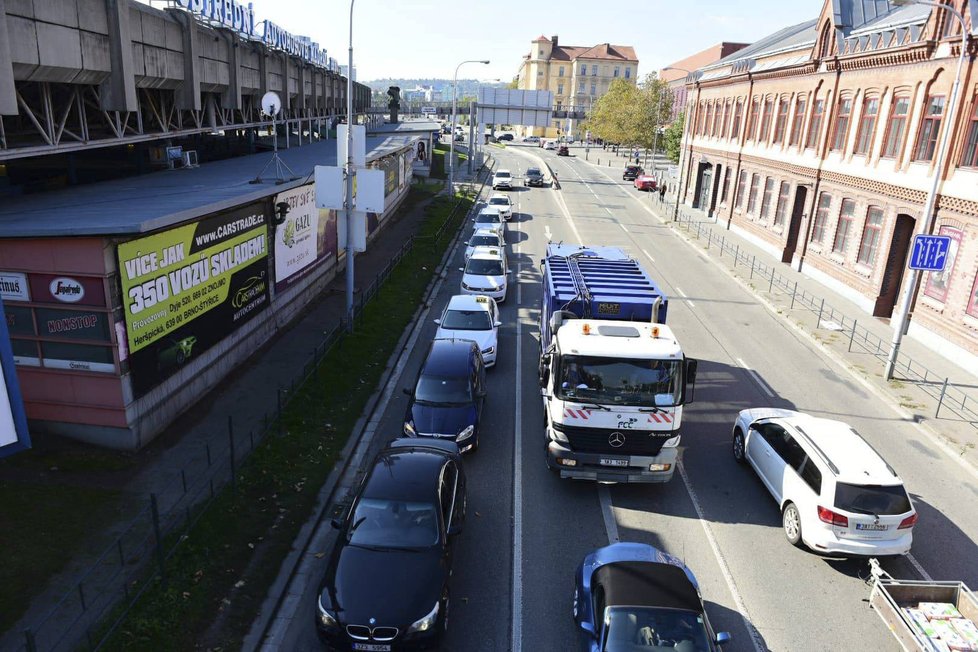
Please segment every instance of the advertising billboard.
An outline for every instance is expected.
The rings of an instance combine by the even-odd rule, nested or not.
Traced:
[[[133,389],[139,396],[179,369],[187,362],[223,339],[269,305],[267,219],[265,203],[259,202],[221,213],[196,222],[120,244],[117,250]]]
[[[278,194],[275,203],[286,202],[290,208],[284,223],[276,227],[274,236],[275,276],[275,288],[277,293],[282,291],[309,271],[326,262],[335,263],[337,250],[337,234],[336,211],[316,207],[316,184],[310,184]]]

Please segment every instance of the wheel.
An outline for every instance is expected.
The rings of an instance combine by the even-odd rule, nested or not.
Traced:
[[[789,502],[785,507],[783,511],[783,527],[786,538],[793,546],[800,547],[802,543],[802,537],[800,515],[798,509],[794,504]]]
[[[734,432],[733,437],[732,450],[734,458],[738,463],[743,464],[746,462],[745,453],[745,438],[739,427]]]

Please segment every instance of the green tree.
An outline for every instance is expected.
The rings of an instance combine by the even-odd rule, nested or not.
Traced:
[[[506,88],[511,89],[518,89],[519,87],[519,78],[520,77],[516,76],[506,85]]]
[[[637,123],[635,107],[639,104],[639,91],[636,86],[622,79],[616,79],[611,84],[607,93],[599,98],[591,108],[583,127],[591,132],[592,137],[599,138],[609,142],[624,144],[633,144],[637,135]]]
[[[665,130],[663,141],[666,155],[674,163],[678,163],[680,159],[681,147],[685,117],[685,112],[681,112],[676,118]]]
[[[636,109],[637,114],[636,118],[637,122],[634,144],[646,149],[660,149],[663,145],[663,130],[671,115],[673,95],[667,84],[657,78],[655,74],[648,74],[639,87],[639,103]]]

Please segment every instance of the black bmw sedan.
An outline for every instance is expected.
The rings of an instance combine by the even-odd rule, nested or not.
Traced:
[[[379,652],[426,649],[437,645],[447,625],[453,540],[462,528],[465,512],[465,477],[456,443],[439,440],[397,439],[379,453],[360,486],[348,514],[332,523],[340,531],[319,592],[316,626],[322,641],[334,649]]]

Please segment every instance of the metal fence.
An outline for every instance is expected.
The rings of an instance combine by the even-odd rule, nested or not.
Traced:
[[[703,219],[680,209],[678,225],[699,240],[705,240],[705,250],[716,250],[718,258],[729,257],[735,270],[739,267],[747,274],[748,281],[766,281],[768,293],[790,297],[789,309],[801,308],[816,316],[814,327],[818,329],[831,322],[832,330],[848,336],[848,352],[855,347],[876,357],[881,363],[885,363],[890,353],[890,343],[860,324],[857,319],[830,305],[825,299],[799,286],[799,282],[778,272],[778,268],[741,249],[739,244],[727,241],[726,236],[714,232],[715,219]],[[922,363],[913,359],[900,350],[894,370],[902,375],[901,380],[910,383],[936,400],[935,419],[944,408],[978,428],[978,388],[964,384],[955,384],[952,380],[929,369]]]
[[[324,358],[345,336],[348,324],[343,320],[331,328],[317,345],[311,348],[309,357],[287,387],[277,388],[275,405],[264,413],[260,424],[247,430],[228,415],[227,434],[221,445],[205,444],[195,459],[182,467],[164,489],[147,497],[144,505],[88,568],[72,580],[72,587],[35,623],[23,631],[22,641],[16,649],[30,652],[78,648],[99,649],[125,620],[132,608],[158,577],[165,587],[167,580],[167,562],[177,551],[201,516],[205,513],[227,484],[235,488],[237,471],[260,443],[270,434],[282,435],[284,428],[282,415],[296,393],[317,369]],[[433,236],[408,238],[360,295],[353,308],[353,325],[362,322],[364,309],[384,285],[398,264],[422,240],[438,241],[465,216],[464,201],[459,200]]]

